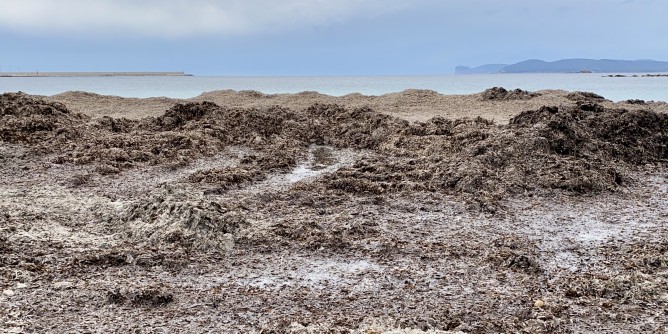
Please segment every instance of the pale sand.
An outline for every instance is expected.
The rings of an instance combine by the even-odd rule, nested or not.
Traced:
[[[135,119],[151,116],[159,116],[176,102],[189,102],[210,101],[225,107],[258,108],[278,105],[284,107],[301,110],[316,103],[327,104],[339,104],[350,108],[369,107],[377,111],[411,121],[424,121],[437,116],[453,119],[467,117],[471,118],[480,117],[492,120],[499,124],[507,123],[509,119],[523,111],[537,109],[543,106],[573,105],[575,102],[565,97],[569,92],[561,90],[545,90],[537,92],[539,96],[525,100],[484,100],[481,93],[466,95],[445,95],[429,90],[411,90],[377,96],[368,96],[357,93],[338,97],[312,92],[303,92],[295,94],[265,94],[254,91],[238,91],[227,90],[208,92],[190,99],[152,98],[126,98],[82,92],[68,92],[48,97],[45,99],[65,104],[71,111],[84,113],[95,118],[105,116]],[[645,109],[668,113],[668,102],[649,102],[643,105],[607,101],[600,104],[612,108],[624,108],[632,110]]]

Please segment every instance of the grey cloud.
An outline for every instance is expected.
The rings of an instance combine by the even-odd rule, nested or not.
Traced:
[[[95,0],[22,0],[0,2],[0,27],[16,31],[34,33],[107,34],[128,33],[169,38],[211,34],[220,35],[239,35],[289,29],[303,26],[336,24],[352,18],[367,15],[376,15],[414,5],[422,1],[407,2],[396,0],[280,0],[228,0],[224,1],[206,0],[167,0],[163,1],[149,0]]]

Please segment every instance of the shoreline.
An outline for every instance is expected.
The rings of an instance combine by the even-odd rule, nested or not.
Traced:
[[[134,77],[141,76],[193,76],[184,72],[1,72],[0,77],[125,77],[130,76]]]
[[[668,101],[668,92],[664,89],[666,82],[660,79],[640,79],[627,81],[622,85],[608,78],[601,78],[599,74],[510,75],[504,76],[460,76],[450,75],[440,76],[378,77],[243,77],[213,76],[171,77],[167,76],[129,77],[76,77],[52,78],[28,77],[20,78],[0,77],[0,92],[21,91],[38,95],[52,95],[70,91],[86,91],[106,95],[112,95],[137,98],[160,97],[180,98],[185,99],[194,97],[204,92],[230,89],[239,91],[254,90],[269,94],[298,93],[304,91],[313,91],[334,96],[341,96],[357,93],[368,95],[380,95],[394,93],[413,88],[420,89],[429,89],[444,94],[471,94],[478,93],[493,86],[531,90],[558,89],[572,91],[592,91],[614,101],[637,99],[660,101]],[[644,80],[652,81],[649,85]]]
[[[664,77],[668,77],[668,74],[664,73],[661,73],[657,74],[644,74],[640,75],[636,74],[628,75],[630,74],[612,74],[604,75],[601,77],[618,78],[624,78],[628,77],[637,78],[651,78]]]

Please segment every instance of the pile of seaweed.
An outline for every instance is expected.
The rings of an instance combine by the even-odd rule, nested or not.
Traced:
[[[270,171],[294,165],[298,156],[304,151],[300,141],[291,135],[279,136],[279,132],[285,134],[281,125],[286,119],[297,119],[292,112],[278,108],[261,110],[226,109],[209,102],[177,104],[159,117],[152,117],[139,120],[119,119],[107,117],[93,120],[83,114],[71,113],[64,105],[21,93],[8,93],[0,95],[0,141],[23,144],[41,155],[47,154],[54,163],[62,164],[95,165],[101,174],[114,174],[129,169],[149,165],[170,165],[183,166],[200,157],[214,155],[226,147],[233,145],[257,147],[259,155],[249,156],[246,164]],[[270,155],[263,153],[270,151],[279,153]]]
[[[435,118],[425,123],[415,123],[404,128],[396,135],[390,137],[376,149],[383,154],[358,161],[353,167],[341,169],[327,179],[328,187],[354,192],[376,194],[390,191],[413,190],[449,191],[465,195],[485,208],[493,208],[498,200],[508,195],[540,192],[545,190],[560,189],[575,193],[589,193],[611,190],[624,183],[627,169],[635,165],[668,162],[668,115],[647,111],[610,110],[596,104],[581,104],[575,107],[547,107],[525,112],[511,119],[510,124],[499,126],[481,118],[452,120]]]
[[[575,91],[568,94],[566,96],[567,99],[577,102],[592,102],[599,103],[604,102],[610,100],[605,99],[603,96],[590,92]]]
[[[164,187],[159,189],[150,196],[132,205],[122,214],[121,219],[125,224],[121,227],[121,232],[125,239],[140,243],[144,242],[154,246],[172,245],[201,250],[227,250],[231,249],[242,230],[249,225],[244,216],[243,209],[233,206],[220,204],[214,201],[207,200],[200,195],[179,193],[168,187]]]
[[[197,171],[187,181],[218,186],[219,191],[261,180],[271,173],[287,172],[305,158],[310,145],[363,150],[371,152],[351,166],[342,168],[311,183],[311,190],[375,195],[401,191],[443,191],[462,195],[485,208],[494,208],[497,201],[508,195],[560,190],[576,193],[590,193],[614,189],[626,181],[626,171],[633,166],[666,162],[668,158],[668,115],[642,110],[609,109],[592,102],[580,102],[577,106],[547,107],[525,112],[513,118],[508,125],[496,125],[482,118],[453,120],[437,117],[425,122],[412,123],[365,108],[350,109],[335,105],[316,104],[301,111],[277,107],[258,109],[225,108],[210,102],[176,104],[161,116],[135,120],[107,118],[91,120],[82,115],[70,113],[64,106],[21,94],[2,94],[0,98],[0,140],[20,144],[55,154],[54,163],[97,164],[101,173],[116,173],[145,165],[173,164],[180,166],[203,156],[210,156],[229,146],[249,147],[252,152],[235,167]],[[310,189],[301,185],[300,192]]]
[[[58,137],[72,139],[77,126],[87,121],[88,117],[81,114],[72,114],[63,104],[50,102],[22,93],[5,93],[0,96],[0,140],[11,143],[36,143]]]
[[[529,92],[525,90],[518,89],[510,90],[510,91],[502,87],[495,87],[488,89],[481,93],[482,100],[499,100],[503,101],[522,100],[527,100],[540,95],[539,93]]]

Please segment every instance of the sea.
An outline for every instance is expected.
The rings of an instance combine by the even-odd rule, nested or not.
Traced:
[[[268,94],[314,91],[329,95],[340,96],[352,93],[360,93],[366,95],[379,95],[411,89],[428,89],[444,94],[466,94],[477,93],[492,87],[503,87],[507,89],[520,89],[532,91],[548,89],[559,89],[571,91],[587,91],[596,93],[614,101],[633,99],[668,101],[668,77],[634,77],[627,73],[625,77],[608,77],[609,73],[572,73],[570,74],[501,74],[410,76],[257,76],[130,76],[96,77],[0,77],[0,92],[15,92],[19,91],[39,95],[53,95],[68,91],[83,91],[106,95],[143,98],[152,97],[190,98],[205,92],[219,90],[253,90]]]

